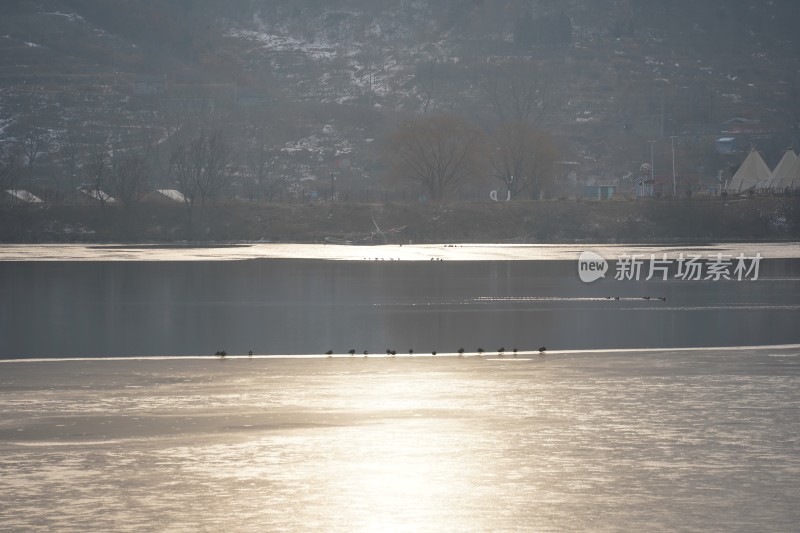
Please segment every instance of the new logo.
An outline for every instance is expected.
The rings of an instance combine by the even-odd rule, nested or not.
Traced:
[[[606,260],[595,252],[585,251],[580,254],[578,265],[578,271],[581,282],[590,283],[604,277],[608,269],[608,264]]]

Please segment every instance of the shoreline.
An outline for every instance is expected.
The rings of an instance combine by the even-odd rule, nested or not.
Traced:
[[[0,243],[100,243],[104,242],[195,243],[230,243],[241,242],[386,244],[470,242],[527,243],[556,243],[645,242],[656,243],[699,242],[741,240],[778,241],[800,237],[800,196],[795,197],[695,198],[608,201],[556,199],[539,201],[430,203],[255,203],[239,201],[221,201],[194,211],[191,216],[183,206],[142,203],[129,209],[80,205],[14,206],[0,209]]]
[[[0,262],[48,261],[53,262],[88,261],[230,261],[276,259],[354,261],[426,261],[437,260],[460,261],[513,261],[576,260],[582,251],[593,251],[610,260],[622,254],[647,256],[665,254],[673,258],[677,253],[724,254],[751,256],[759,252],[764,259],[800,259],[800,241],[766,242],[739,241],[703,244],[699,245],[657,244],[479,244],[467,243],[445,244],[396,244],[361,246],[334,244],[315,244],[249,243],[190,246],[162,246],[107,244],[0,244]]]
[[[0,359],[0,364],[31,363],[99,362],[155,362],[162,361],[261,360],[277,360],[281,361],[304,360],[351,359],[356,360],[365,359],[466,359],[507,360],[534,360],[556,355],[607,354],[636,354],[670,352],[700,352],[784,350],[800,350],[800,344],[780,344],[774,345],[692,347],[644,348],[549,350],[542,354],[535,350],[519,351],[516,357],[508,351],[502,358],[495,352],[484,352],[483,356],[471,351],[461,356],[456,352],[442,352],[435,355],[422,353],[389,355],[380,353],[366,355],[334,354],[330,356],[324,354],[278,355],[258,354],[250,355],[228,355],[223,358],[213,355],[160,356],[81,357],[40,357],[32,358]]]

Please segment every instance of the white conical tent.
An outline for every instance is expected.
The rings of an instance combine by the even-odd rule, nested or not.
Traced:
[[[787,190],[795,190],[800,189],[800,157],[797,157],[786,177],[783,178],[778,186],[773,186],[773,189],[777,192],[782,192]]]
[[[791,183],[793,170],[798,159],[796,154],[792,149],[788,149],[781,160],[773,171],[773,177],[768,188],[774,190],[782,191]]]
[[[726,190],[732,193],[743,193],[755,188],[759,182],[764,182],[772,179],[772,173],[757,151],[752,150],[733,177]]]

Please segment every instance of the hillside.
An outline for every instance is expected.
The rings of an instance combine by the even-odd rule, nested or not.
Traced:
[[[324,195],[333,172],[340,200],[359,191],[409,188],[408,183],[387,182],[381,151],[383,141],[404,115],[452,111],[490,133],[524,91],[527,119],[553,137],[567,166],[558,168],[560,186],[550,196],[579,194],[581,183],[618,183],[623,190],[653,156],[657,176],[671,176],[673,135],[681,191],[705,189],[730,176],[751,146],[761,150],[773,165],[787,146],[799,147],[800,98],[796,60],[800,39],[793,27],[800,5],[790,0],[673,1],[575,0],[564,1],[450,0],[443,1],[289,0],[268,1],[92,0],[5,1],[0,9],[0,139],[4,150],[19,149],[27,154],[26,186],[50,200],[66,200],[86,178],[85,153],[98,144],[147,153],[153,187],[171,187],[170,140],[190,115],[208,114],[223,124],[236,149],[236,164],[243,169],[230,194],[248,198],[262,195],[245,175],[255,149],[267,151],[275,184],[271,199],[309,193]],[[739,153],[724,155],[714,150],[714,140],[724,133],[740,136]],[[475,186],[481,195],[497,185],[489,182]],[[744,119],[745,127],[732,132],[732,118]]]

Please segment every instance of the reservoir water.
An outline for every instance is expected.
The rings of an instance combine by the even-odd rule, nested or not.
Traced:
[[[230,248],[0,247],[0,532],[34,531],[429,532],[502,531],[796,531],[800,516],[800,273],[796,245],[718,245],[697,250],[641,249],[642,253],[763,254],[757,280],[685,280],[671,266],[666,279],[614,281],[615,257],[637,250],[610,248],[596,250],[611,263],[606,278],[586,284],[579,279],[576,247],[367,247],[234,247]],[[223,359],[211,355],[222,348],[232,355]]]
[[[0,249],[0,358],[37,357],[209,355],[221,350],[231,354],[322,354],[329,350],[384,353],[386,349],[423,353],[500,348],[529,350],[544,346],[552,350],[583,349],[763,345],[800,343],[800,256],[797,245],[757,245],[697,249],[696,254],[765,254],[756,280],[683,280],[675,277],[617,281],[610,271],[605,279],[586,284],[578,278],[576,247],[401,247],[305,246],[288,252],[310,258],[288,259],[281,255],[286,248],[254,247],[175,249],[45,247]],[[676,250],[645,249],[642,254],[677,256]],[[610,259],[628,249],[600,250]],[[69,261],[48,260],[55,256],[73,256]]]

